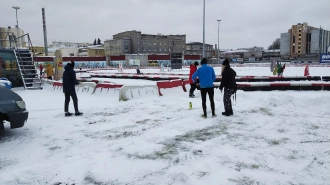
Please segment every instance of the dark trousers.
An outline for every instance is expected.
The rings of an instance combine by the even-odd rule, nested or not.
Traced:
[[[224,94],[223,99],[225,111],[232,111],[231,95],[233,94],[234,90],[229,88],[224,88]]]
[[[70,100],[70,95],[73,101],[75,112],[78,112],[78,101],[77,97],[76,92],[71,92],[69,93],[64,93],[65,95],[65,101],[64,108],[65,112],[68,112],[68,108]]]
[[[215,114],[215,110],[214,97],[214,89],[213,87],[211,88],[202,88],[200,89],[201,93],[202,100],[202,104],[204,115],[207,116],[206,103],[206,94],[208,94],[210,102],[212,113],[213,114]]]
[[[48,76],[48,79],[52,80],[52,76]]]
[[[40,78],[42,75],[42,68],[40,71]]]
[[[195,83],[191,83],[190,86],[189,95],[193,95],[194,92],[197,87]]]

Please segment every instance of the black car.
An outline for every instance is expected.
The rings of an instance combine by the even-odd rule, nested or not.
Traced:
[[[2,86],[0,86],[0,136],[0,140],[1,140],[4,134],[4,121],[6,121],[10,122],[10,127],[11,129],[23,127],[28,118],[28,112],[26,109],[25,103],[21,97],[19,95],[12,91]]]

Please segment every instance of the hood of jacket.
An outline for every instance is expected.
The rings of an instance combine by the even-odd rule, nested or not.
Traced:
[[[69,71],[74,69],[69,65],[67,65],[64,67],[65,71]]]

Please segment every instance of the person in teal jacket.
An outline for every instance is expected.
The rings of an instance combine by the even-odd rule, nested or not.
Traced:
[[[207,59],[205,58],[204,57],[201,61],[201,67],[197,69],[197,71],[192,75],[192,79],[195,83],[196,78],[198,78],[200,85],[199,83],[200,88],[202,101],[203,113],[202,117],[207,119],[206,102],[206,94],[208,94],[211,106],[212,112],[212,117],[214,117],[216,116],[215,112],[214,95],[214,90],[213,83],[216,79],[216,76],[213,67],[208,66],[207,63]]]

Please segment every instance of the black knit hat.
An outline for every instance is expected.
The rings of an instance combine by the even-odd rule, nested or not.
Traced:
[[[198,66],[199,64],[196,60],[194,63],[195,66]]]
[[[201,61],[201,65],[206,64],[207,64],[207,59],[205,58],[204,57]]]
[[[222,64],[223,65],[229,65],[229,60],[227,59],[225,59]]]

